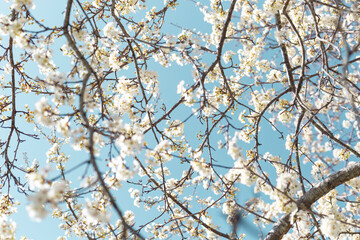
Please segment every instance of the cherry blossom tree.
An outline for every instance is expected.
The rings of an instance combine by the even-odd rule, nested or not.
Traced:
[[[149,0],[64,0],[62,24],[55,27],[33,13],[40,0],[14,0],[9,2],[9,11],[0,14],[1,54],[1,141],[1,156],[0,239],[15,239],[16,224],[11,217],[19,204],[24,205],[31,219],[39,221],[50,216],[60,219],[63,233],[58,239],[239,239],[246,238],[243,225],[249,225],[256,229],[254,239],[360,239],[360,170],[359,87],[360,3],[355,0],[213,0],[209,1]],[[22,151],[27,146],[37,146],[46,142],[50,143],[33,159],[31,151]],[[188,4],[198,16],[181,16],[181,6]],[[28,201],[19,203],[13,195],[16,191],[27,196]],[[194,26],[184,26],[180,18],[194,18]],[[125,207],[124,199],[131,199],[132,208]],[[194,28],[201,20],[206,27]]]

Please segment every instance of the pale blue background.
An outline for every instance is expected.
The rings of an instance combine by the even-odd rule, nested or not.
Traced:
[[[40,240],[56,239],[56,237],[63,234],[57,227],[60,222],[54,219],[50,216],[40,223],[36,223],[29,219],[27,213],[24,209],[27,203],[25,197],[15,193],[13,193],[19,200],[23,204],[18,208],[19,212],[11,216],[17,223],[17,238],[23,235],[31,239]],[[179,81],[184,80],[188,83],[192,83],[191,71],[189,67],[173,67],[163,69],[157,64],[151,64],[154,69],[159,71],[160,77],[160,89],[163,99],[165,99],[168,107],[177,101],[179,97],[176,93],[176,86]],[[180,1],[180,5],[175,12],[169,11],[168,16],[168,23],[173,22],[182,27],[203,31],[210,32],[211,26],[203,21],[203,14],[195,7],[192,1]],[[66,1],[55,1],[41,0],[36,2],[36,9],[32,11],[36,17],[45,19],[45,25],[50,26],[54,25],[61,26],[63,22],[63,13],[66,5]],[[261,143],[263,144],[260,148],[264,153],[264,149],[272,150],[273,155],[280,154],[284,154],[284,141],[278,139],[279,135],[274,133],[266,123],[261,133],[262,138]],[[45,163],[46,157],[46,149],[50,147],[46,142],[42,141],[37,142],[31,141],[23,143],[20,149],[20,153],[27,152],[30,161],[35,158],[41,163]],[[121,195],[120,206],[121,210],[131,209],[136,213],[136,219],[151,219],[151,212],[144,212],[142,208],[136,209],[133,205],[133,200],[124,198],[128,193],[125,187],[118,194],[119,198]],[[59,41],[59,45],[54,47],[54,60],[56,65],[64,69],[68,69],[69,63],[69,59],[56,55],[62,44]],[[231,231],[225,220],[227,218],[221,214],[221,209],[214,210],[213,219],[216,219],[216,223]],[[240,204],[254,196],[246,187],[242,187],[238,197]],[[76,164],[87,159],[87,155],[84,153],[69,151],[72,157],[71,161]],[[21,95],[22,99],[18,99],[18,106],[28,103],[31,107],[36,101],[36,97]],[[231,167],[234,161],[228,156],[216,156],[221,160],[220,164]],[[256,239],[254,232],[249,225],[240,226],[240,232],[245,229],[250,229],[247,239]],[[169,24],[164,29],[168,29],[170,33],[178,34],[181,30]],[[188,133],[197,131],[195,124],[189,124],[185,131]],[[184,120],[189,114],[184,115],[178,111],[173,116],[179,119]],[[9,5],[0,4],[1,13],[7,14]],[[74,185],[76,185],[76,177],[84,171],[78,171],[73,173]],[[246,149],[252,148],[253,144],[248,145],[244,143],[243,147]],[[32,132],[32,127],[24,125],[23,127]],[[31,70],[33,74],[37,73],[37,69],[33,68]],[[212,141],[215,146],[217,141],[215,137]],[[251,218],[247,222],[252,226]],[[221,135],[218,139],[224,139]],[[233,118],[237,118],[236,114]]]

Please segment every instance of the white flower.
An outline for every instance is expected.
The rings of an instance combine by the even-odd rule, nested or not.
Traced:
[[[356,117],[354,113],[352,112],[347,112],[346,111],[345,116],[350,122],[352,122],[356,120]]]
[[[52,52],[50,50],[40,47],[34,49],[32,56],[34,60],[38,65],[41,71],[41,72],[48,73],[52,72],[55,67],[55,66],[52,60],[51,61],[52,56]]]
[[[39,222],[43,219],[48,215],[48,211],[46,210],[45,206],[37,203],[33,203],[27,206],[26,205],[26,209],[28,213],[30,218],[34,220]]]
[[[22,6],[24,6],[28,9],[35,9],[35,6],[32,0],[14,0],[13,5],[12,3],[11,8],[17,11],[21,11]]]
[[[171,149],[171,145],[170,141],[166,140],[161,140],[161,142],[151,151],[152,150],[147,150],[146,155],[147,158],[146,163],[150,166],[156,166],[160,164],[162,162],[166,162],[171,160],[173,156],[171,155],[172,151]]]
[[[33,172],[28,174],[27,173],[26,177],[28,181],[30,189],[33,190],[36,188],[41,189],[42,189],[45,183],[44,177],[43,175],[36,172]]]
[[[290,112],[286,110],[283,110],[279,112],[277,116],[279,121],[283,123],[287,123],[291,121],[293,118],[293,114]]]
[[[338,159],[342,161],[343,161],[347,160],[350,156],[350,152],[348,150],[344,149],[334,149],[333,152],[333,156]]]
[[[38,120],[42,125],[46,126],[50,126],[55,123],[54,122],[53,119],[51,115],[51,107],[48,103],[46,97],[42,97],[35,105],[36,109],[35,110],[35,114]]]
[[[3,240],[15,240],[15,237],[16,223],[11,220],[11,219],[9,220],[6,215],[1,215],[0,218],[0,239]]]
[[[21,32],[17,34],[14,39],[16,45],[23,49],[28,51],[32,51],[34,46],[30,45],[29,35],[23,32]]]
[[[131,188],[128,190],[130,194],[131,199],[132,198],[134,198],[139,196],[140,195],[140,191],[137,189]]]
[[[69,136],[70,125],[69,121],[69,117],[66,117],[62,118],[56,122],[56,131],[67,137],[68,136]]]
[[[103,29],[104,35],[114,41],[118,41],[120,37],[121,31],[118,29],[116,27],[114,22],[109,22]]]
[[[101,223],[105,223],[109,221],[110,219],[110,212],[107,212],[106,209],[100,208],[98,207],[99,203],[99,202],[96,201],[92,202],[88,199],[86,199],[86,203],[85,207],[82,212],[84,218],[89,222],[95,224]]]
[[[294,144],[292,140],[293,140],[293,135],[287,135],[286,140],[285,146],[286,150],[289,150],[293,148],[294,146]]]
[[[284,172],[286,173],[277,174],[279,175],[277,179],[277,188],[283,191],[287,190],[287,191],[291,197],[293,195],[300,189],[300,184],[298,180],[298,176],[296,174],[288,172]]]
[[[351,126],[351,122],[349,120],[345,120],[342,122],[342,126],[347,129],[349,129]]]
[[[119,60],[118,59],[118,54],[119,54],[117,50],[116,51],[112,51],[109,58],[109,63],[110,67],[114,70],[120,70],[120,65],[121,65]]]
[[[360,152],[360,142],[357,142],[355,146],[354,147],[355,150],[359,152]]]
[[[4,73],[7,74],[11,74],[12,69],[13,69],[10,63],[8,62],[7,62],[4,67]]]
[[[128,210],[124,212],[124,215],[123,215],[126,222],[128,224],[131,226],[136,222],[134,222],[135,218],[135,214],[132,211]]]
[[[283,31],[280,31],[276,30],[274,34],[274,36],[276,40],[279,44],[281,44],[285,41],[284,36],[284,35]]]
[[[236,160],[242,157],[241,150],[236,143],[237,142],[236,137],[234,137],[229,141],[228,148],[228,154],[235,160]]]
[[[140,151],[143,145],[143,135],[139,133],[136,133],[131,136],[128,136],[122,135],[116,140],[116,144],[120,147],[122,156],[133,156],[139,151]]]
[[[332,217],[326,217],[322,219],[320,224],[320,228],[323,234],[331,239],[337,239],[339,235],[342,230],[340,226],[341,224]]]
[[[246,110],[243,110],[239,115],[238,119],[241,123],[245,123],[245,118]]]
[[[9,29],[10,21],[9,17],[4,15],[0,14],[0,35],[7,35],[9,33]]]
[[[111,169],[113,173],[115,173],[116,178],[120,181],[125,181],[130,179],[134,177],[135,175],[139,170],[139,166],[138,162],[134,161],[133,160],[134,166],[132,169],[126,166],[126,162],[119,156],[110,161],[109,166]]]
[[[48,199],[51,201],[56,203],[63,200],[64,195],[69,189],[69,187],[65,180],[61,180],[52,183],[49,191],[48,192]]]
[[[24,18],[20,18],[10,22],[9,29],[10,36],[14,37],[18,36],[22,33],[22,29],[27,20]]]
[[[226,63],[227,64],[232,58],[236,53],[234,51],[230,50],[228,51],[226,51],[223,56],[223,60],[225,64]]]
[[[263,8],[266,13],[270,15],[276,14],[278,11],[282,9],[283,5],[281,1],[277,0],[266,0],[264,4],[263,3]]]
[[[193,159],[195,160],[191,161],[191,165],[195,172],[196,171],[202,177],[210,177],[213,172],[211,166],[210,168],[210,164],[206,163],[205,159],[204,158],[201,158],[197,159]]]
[[[48,194],[48,189],[43,189],[39,191],[34,194],[29,196],[28,199],[29,201],[33,202],[33,204],[39,205],[43,205],[47,203],[48,199],[47,192]]]
[[[172,136],[177,137],[179,137],[183,135],[183,132],[185,124],[179,120],[176,120],[172,121],[167,121],[167,124],[169,124],[169,127],[167,128],[165,128],[164,132],[168,137]]]
[[[185,83],[184,79],[183,81],[182,79],[177,86],[177,94],[182,94],[186,92],[186,88],[184,87]]]

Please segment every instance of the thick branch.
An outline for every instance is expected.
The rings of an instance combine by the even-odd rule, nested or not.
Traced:
[[[356,163],[346,167],[339,171],[329,176],[325,179],[313,187],[307,192],[296,202],[299,209],[304,210],[308,210],[312,204],[324,196],[329,192],[334,189],[338,186],[356,177],[360,176],[360,163]],[[290,229],[292,227],[290,221],[290,215],[293,213],[290,213],[283,216],[268,234],[264,240],[278,240],[282,238]]]

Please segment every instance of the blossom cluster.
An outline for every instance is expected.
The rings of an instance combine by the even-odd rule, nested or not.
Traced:
[[[52,183],[47,182],[45,178],[46,174],[41,174],[33,172],[27,175],[28,180],[30,188],[31,188],[37,191],[28,197],[30,204],[26,207],[30,217],[37,221],[41,221],[43,219],[47,216],[49,212],[46,207],[47,203],[53,208],[57,208],[59,203],[61,203],[70,190],[68,183],[64,180],[57,181],[51,182]]]
[[[19,191],[28,195],[27,209],[31,218],[40,221],[50,214],[62,221],[60,227],[65,233],[57,239],[72,237],[94,239],[161,239],[179,238],[204,239],[240,239],[244,236],[237,227],[242,216],[253,215],[254,224],[264,231],[278,224],[289,224],[281,229],[282,239],[354,239],[358,236],[360,184],[358,175],[348,179],[341,169],[358,168],[356,161],[360,156],[360,131],[359,56],[360,4],[354,0],[339,1],[251,0],[237,0],[184,1],[168,0],[156,2],[135,0],[67,2],[63,25],[53,26],[35,16],[35,0],[13,0],[9,5],[9,15],[0,14],[0,35],[8,40],[1,45],[0,88],[4,91],[0,97],[1,131],[0,147],[4,162],[0,169],[0,185],[11,189],[14,183]],[[14,211],[11,195],[0,195],[0,239],[15,239],[16,224],[9,217]],[[29,165],[27,152],[22,162],[18,156],[28,142],[40,139],[51,144],[43,153],[36,153],[39,160]],[[329,179],[333,181],[311,198],[317,200],[303,206],[301,201]],[[233,232],[228,231],[216,215],[220,210],[224,215]],[[191,22],[183,21],[182,7],[188,5]],[[150,213],[135,219],[135,210]],[[44,163],[57,167],[51,175]],[[124,201],[132,201],[134,206],[124,209]],[[32,99],[22,107],[20,103],[27,98]],[[333,172],[342,176],[332,180]]]

